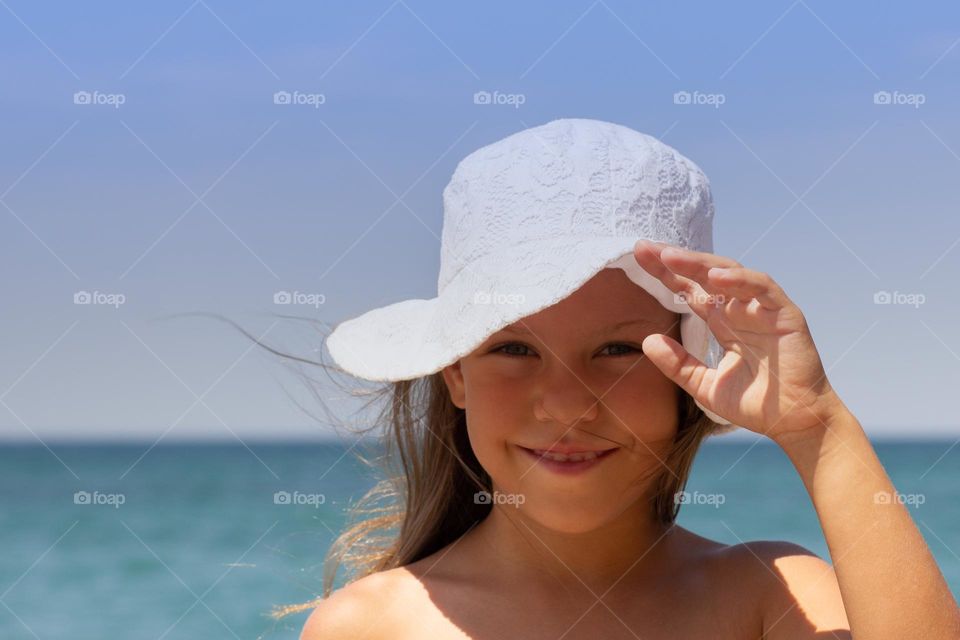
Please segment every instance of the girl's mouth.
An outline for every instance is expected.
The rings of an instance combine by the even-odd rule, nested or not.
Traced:
[[[517,445],[525,454],[548,470],[562,474],[576,474],[581,473],[600,464],[604,460],[619,450],[619,447],[603,451],[582,453],[566,455],[552,453],[542,450],[535,450]]]

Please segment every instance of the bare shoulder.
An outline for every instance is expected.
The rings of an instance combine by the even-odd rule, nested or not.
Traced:
[[[412,594],[411,574],[402,568],[374,573],[356,580],[335,591],[315,607],[306,621],[299,640],[343,640],[361,638],[372,640],[391,637],[396,629],[391,623],[391,611],[396,611],[397,618],[404,609],[403,604]]]
[[[717,565],[724,579],[744,586],[744,592],[758,598],[763,618],[763,638],[767,640],[816,638],[827,632],[833,632],[831,637],[849,638],[849,625],[842,602],[839,586],[832,565],[801,545],[784,541],[761,540],[720,547],[716,553],[721,560]]]

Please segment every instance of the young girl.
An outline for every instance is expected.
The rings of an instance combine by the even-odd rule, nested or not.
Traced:
[[[399,302],[340,324],[326,342],[340,367],[359,378],[387,381],[384,415],[388,459],[400,465],[394,476],[366,497],[389,500],[383,511],[346,530],[331,548],[323,598],[283,612],[316,606],[302,630],[301,640],[444,638],[681,638],[780,639],[825,638],[954,640],[960,637],[960,609],[858,421],[831,387],[802,313],[771,277],[711,251],[713,204],[706,178],[693,163],[656,139],[619,125],[586,119],[561,119],[521,132],[475,152],[461,162],[444,193],[444,222],[437,298]],[[789,542],[758,541],[729,545],[706,539],[674,524],[693,458],[703,438],[732,429],[734,424],[765,436],[783,448],[808,490],[824,533],[833,565]],[[353,581],[331,594],[333,575],[344,561],[354,566]]]

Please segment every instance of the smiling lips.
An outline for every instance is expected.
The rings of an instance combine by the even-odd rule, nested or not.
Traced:
[[[562,452],[559,448],[543,449],[531,449],[520,446],[522,450],[540,465],[549,470],[564,474],[576,474],[587,470],[597,465],[619,449],[619,447],[603,450],[576,450],[568,449]]]
[[[575,462],[596,459],[613,450],[614,449],[600,450],[590,450],[568,451],[566,452],[554,449],[528,449],[540,456],[560,462],[566,462],[570,461]]]

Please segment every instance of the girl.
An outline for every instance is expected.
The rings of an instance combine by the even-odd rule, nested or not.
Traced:
[[[479,150],[461,162],[445,192],[438,298],[399,302],[343,323],[326,340],[331,353],[345,371],[370,380],[384,380],[387,455],[400,469],[366,498],[388,498],[388,506],[342,534],[331,549],[323,599],[283,609],[281,614],[315,606],[302,631],[301,640],[364,638],[757,638],[960,639],[960,609],[856,418],[830,385],[802,312],[771,277],[711,251],[712,200],[707,181],[695,164],[653,138],[616,124],[569,118],[534,127]],[[766,436],[784,450],[810,494],[830,551],[832,566],[801,546],[773,541],[721,545],[674,524],[693,457],[704,438],[731,429],[733,424]],[[331,594],[333,575],[343,561],[354,566],[353,581]]]

